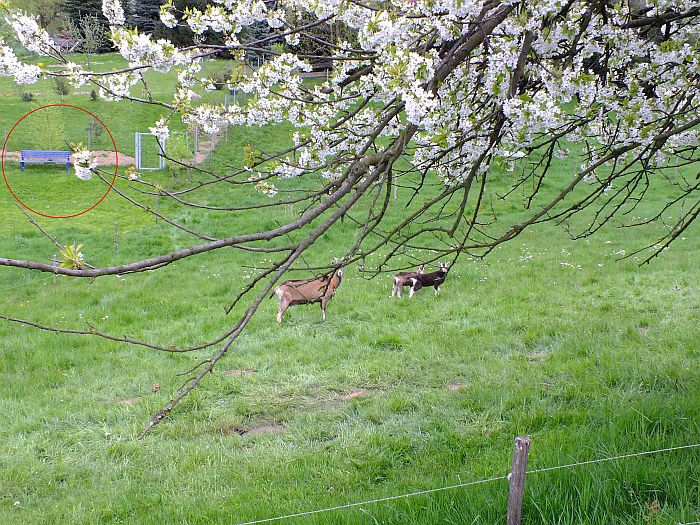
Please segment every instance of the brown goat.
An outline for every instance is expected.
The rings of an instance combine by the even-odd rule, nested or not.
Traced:
[[[322,319],[324,322],[326,318],[326,303],[332,298],[342,279],[343,272],[343,268],[338,268],[330,279],[326,276],[314,279],[306,280],[290,280],[277,287],[272,295],[276,295],[280,300],[279,306],[276,318],[278,322],[281,322],[282,316],[288,307],[301,304],[321,303]]]
[[[393,279],[394,283],[392,288],[392,292],[391,297],[398,296],[400,299],[402,290],[404,286],[408,286],[412,285],[411,278],[424,273],[424,266],[422,263],[418,268],[416,272],[400,272],[395,275]]]

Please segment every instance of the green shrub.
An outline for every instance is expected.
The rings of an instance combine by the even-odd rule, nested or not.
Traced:
[[[238,80],[241,74],[240,71],[240,67],[233,68],[232,66],[229,66],[224,69],[216,72],[211,75],[211,78],[216,89],[221,90],[225,89],[228,81],[234,81]]]
[[[211,78],[216,89],[218,90],[222,90],[226,87],[226,83],[231,77],[232,72],[230,68],[226,68],[226,69],[216,72],[211,75]]]
[[[25,102],[31,102],[34,98],[34,97],[33,93],[29,92],[24,92],[19,96],[21,96],[21,100]]]
[[[187,163],[193,159],[194,155],[192,149],[188,146],[185,135],[176,135],[169,138],[167,144],[167,156],[178,162],[172,162],[168,163],[168,169],[175,174],[187,168],[177,163]]]
[[[66,131],[65,108],[59,107],[46,107],[29,115],[24,122],[26,125],[25,130],[31,141],[35,141],[43,149],[65,149],[66,142]],[[42,100],[42,104],[37,103],[37,108],[43,104],[51,104],[55,101],[50,99]]]
[[[71,88],[69,81],[66,77],[54,77],[54,89],[56,93],[62,97],[70,94]]]
[[[86,129],[91,139],[91,146],[93,150],[95,147],[99,142],[102,135],[105,129],[101,123],[95,119],[91,119],[88,124]]]

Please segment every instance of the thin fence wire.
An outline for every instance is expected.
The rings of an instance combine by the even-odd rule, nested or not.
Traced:
[[[261,519],[239,523],[235,525],[251,525],[307,516],[322,513],[399,499],[471,486],[509,478],[510,474],[504,475],[437,488],[416,491],[404,494],[385,497],[308,511]],[[648,451],[629,453],[607,458],[602,458],[537,469],[528,470],[527,474],[539,473],[599,463],[672,451],[700,447],[700,443],[670,447]],[[693,522],[679,525],[693,525],[700,524],[700,522]]]
[[[527,471],[527,474],[531,474],[544,472],[567,468],[571,468],[579,466],[605,462],[610,461],[634,457],[644,456],[659,453],[700,447],[700,443],[695,444],[672,447],[650,451],[636,452],[608,458],[602,458],[580,462],[576,462],[568,464],[531,470]]]
[[[0,288],[0,293],[4,293],[12,290],[20,288],[25,287],[43,280],[44,275],[42,278],[38,278],[16,285],[1,289]]]
[[[508,478],[508,473],[500,476],[458,484],[437,488],[416,491],[409,493],[373,499],[360,502],[344,504],[333,507],[326,508],[308,511],[281,516],[245,522],[236,525],[249,525],[282,520],[290,518],[307,516],[320,513],[344,509],[364,505],[410,497],[412,496],[428,494],[443,491],[486,483],[499,480],[503,480]]]

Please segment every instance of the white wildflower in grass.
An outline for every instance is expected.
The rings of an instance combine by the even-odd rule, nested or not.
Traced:
[[[128,180],[133,181],[138,180],[140,174],[139,173],[135,166],[131,165],[133,166],[129,166],[126,170],[126,173]]]

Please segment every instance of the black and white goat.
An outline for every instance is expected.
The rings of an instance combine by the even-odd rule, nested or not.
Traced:
[[[424,273],[424,266],[422,263],[418,268],[416,272],[400,272],[395,275],[393,279],[394,283],[392,288],[392,292],[391,297],[396,296],[400,298],[403,287],[411,285],[411,278]]]
[[[409,293],[409,297],[412,297],[415,292],[426,286],[433,286],[436,294],[439,293],[440,287],[445,281],[448,272],[447,263],[440,263],[438,271],[429,273],[418,274],[410,278],[411,286]]]

